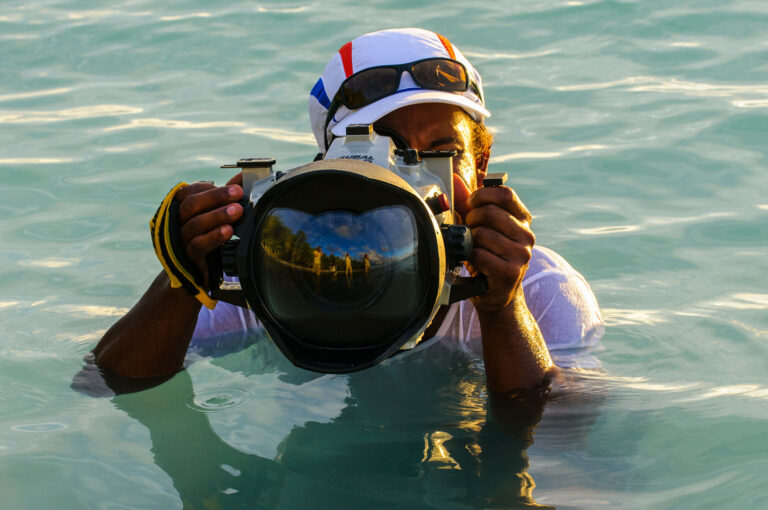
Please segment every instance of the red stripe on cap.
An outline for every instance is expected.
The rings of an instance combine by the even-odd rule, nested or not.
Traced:
[[[344,45],[339,49],[339,53],[341,57],[346,77],[350,77],[353,73],[352,58],[352,42],[350,41]]]
[[[449,55],[451,59],[455,59],[456,58],[454,50],[452,44],[446,38],[441,35],[436,33],[437,36],[445,48]]]

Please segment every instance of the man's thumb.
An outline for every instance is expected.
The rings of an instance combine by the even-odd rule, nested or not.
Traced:
[[[463,219],[471,209],[469,203],[469,198],[471,193],[465,182],[457,174],[453,174],[454,196],[454,209]]]

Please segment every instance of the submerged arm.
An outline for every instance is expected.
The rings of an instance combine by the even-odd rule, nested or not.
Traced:
[[[482,334],[483,354],[488,388],[493,391],[504,392],[521,388],[533,388],[539,386],[547,379],[556,375],[558,369],[553,363],[546,345],[537,323],[526,305],[521,288],[505,308],[496,312],[477,310]]]
[[[171,375],[182,368],[185,355],[192,337],[201,306],[199,302],[180,288],[172,289],[167,274],[161,273],[134,307],[110,328],[93,351],[96,364],[121,376],[135,378],[158,377]],[[229,181],[225,187],[215,187],[209,183],[195,183],[179,190],[174,199],[180,201],[179,212],[180,235],[188,256],[196,264],[203,275],[207,275],[206,255],[232,237],[233,231],[231,224],[242,216],[242,206],[236,202],[243,196],[241,174]]]
[[[487,292],[473,299],[473,304],[477,310],[481,328],[487,383],[490,391],[504,392],[516,389],[536,387],[556,373],[557,369],[552,361],[538,325],[528,308],[523,294],[522,283],[532,253],[535,237],[530,227],[531,215],[514,191],[507,186],[480,188],[469,197],[466,223],[472,230],[474,246],[470,261],[472,273],[483,273],[487,278],[489,287]]]
[[[171,289],[166,273],[161,273],[153,282],[145,293],[132,309],[109,329],[94,350],[95,361],[98,365],[124,377],[156,377],[170,375],[181,369],[195,326],[201,305],[195,298],[189,295],[182,289]]]

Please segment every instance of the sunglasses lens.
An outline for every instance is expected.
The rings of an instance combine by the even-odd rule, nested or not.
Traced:
[[[348,78],[342,85],[343,98],[346,106],[349,108],[359,108],[396,92],[399,84],[399,73],[396,69],[390,68],[370,68]]]
[[[417,82],[422,88],[434,90],[439,90],[451,92],[462,92],[466,90],[468,81],[466,70],[460,63],[441,59],[432,59],[416,63],[412,66],[413,74]]]

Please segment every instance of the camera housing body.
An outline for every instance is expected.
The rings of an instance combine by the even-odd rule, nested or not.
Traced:
[[[234,238],[209,256],[211,297],[252,309],[282,352],[297,366],[325,373],[344,373],[363,369],[417,345],[440,307],[485,291],[485,278],[459,278],[458,267],[473,250],[468,227],[453,224],[453,151],[419,151],[397,148],[391,138],[375,133],[370,125],[351,125],[345,137],[335,139],[323,159],[282,172],[273,170],[274,159],[244,159],[222,168],[243,168],[244,216],[234,227]],[[223,277],[236,275],[237,281]]]

